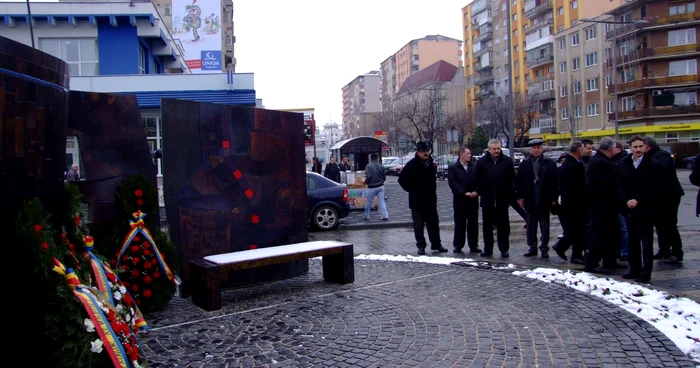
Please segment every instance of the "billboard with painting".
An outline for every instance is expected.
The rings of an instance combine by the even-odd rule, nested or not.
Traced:
[[[184,50],[184,57],[188,66],[193,73],[214,73],[222,71],[224,65],[222,53],[221,6],[220,0],[173,0],[172,4],[173,22],[173,37],[181,40]]]

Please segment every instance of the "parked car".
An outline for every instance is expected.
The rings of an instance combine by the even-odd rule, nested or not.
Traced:
[[[659,148],[663,150],[664,150],[670,154],[672,161],[672,162],[674,165],[675,166],[676,153],[675,152],[671,146],[664,146],[660,145]]]
[[[694,169],[695,165],[695,156],[691,156],[684,159],[683,162],[684,167],[690,170]]]
[[[386,174],[389,174],[391,169],[395,167],[403,164],[407,162],[407,159],[397,158],[392,161],[386,164],[383,164],[385,171]]]
[[[348,202],[348,190],[346,184],[340,184],[328,179],[323,176],[313,172],[306,172],[307,203],[309,212],[308,219],[309,223],[317,229],[326,231],[337,228],[340,219],[347,217],[350,211],[350,206]]]
[[[399,157],[393,156],[387,156],[389,157],[384,157],[383,156],[381,164],[385,166],[394,161],[398,159],[399,159]]]
[[[388,170],[387,174],[396,176],[400,175],[401,172],[404,166],[404,164],[400,164],[396,166],[395,166]]]

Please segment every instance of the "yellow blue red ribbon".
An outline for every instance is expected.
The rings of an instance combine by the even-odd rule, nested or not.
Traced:
[[[99,305],[98,301],[108,308],[112,308],[103,297],[100,291],[92,287],[82,285],[80,281],[71,268],[66,268],[61,262],[54,258],[54,266],[52,270],[64,276],[73,293],[81,302],[94,326],[103,345],[115,367],[126,368],[132,367],[124,348]]]
[[[127,250],[131,242],[136,235],[140,234],[152,245],[152,249],[161,267],[164,271],[168,279],[172,281],[177,285],[181,283],[178,277],[174,275],[164,260],[151,235],[150,232],[145,225],[144,218],[147,215],[139,210],[131,215],[135,218],[130,221],[131,230],[124,239],[121,245],[121,249],[117,258],[117,263],[116,267],[119,268],[122,257]]]

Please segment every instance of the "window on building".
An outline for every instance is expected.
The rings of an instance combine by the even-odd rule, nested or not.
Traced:
[[[233,37],[230,35],[224,35],[224,41],[225,45],[229,45],[227,46],[233,45]]]
[[[688,60],[675,61],[669,62],[669,76],[697,74],[697,59],[690,59]]]
[[[580,105],[576,105],[573,112],[573,118],[581,118],[582,114],[582,110]]]
[[[623,69],[622,73],[621,74],[621,81],[623,82],[627,82],[635,80],[635,71],[632,69],[626,68],[628,69]]]
[[[674,105],[684,106],[691,105],[697,105],[697,92],[693,91],[693,92],[674,93]]]
[[[519,50],[519,45],[515,45],[514,48],[514,52],[518,52]]]
[[[635,110],[636,106],[636,97],[632,96],[630,97],[623,97],[621,100],[621,111],[630,111]]]
[[[147,52],[145,51],[143,47],[139,46],[139,63],[138,61],[139,74],[148,74],[147,71]]]
[[[558,39],[559,50],[562,51],[566,49],[566,38],[564,37],[562,37]]]
[[[564,11],[563,6],[558,8],[557,9],[557,15],[560,16],[564,15]]]
[[[576,27],[579,23],[578,19],[575,19],[571,21],[571,27]]]
[[[164,12],[166,16],[170,16],[172,15],[171,12],[171,5],[165,5],[164,8]]]
[[[594,52],[586,55],[585,66],[588,67],[593,66],[598,64],[597,52]]]
[[[505,12],[507,8],[506,7],[506,3],[502,3],[504,4],[501,4],[501,11],[504,11]]]
[[[606,100],[606,113],[610,114],[611,113],[613,112],[613,102],[612,100],[608,100],[607,102]]]
[[[607,60],[611,59],[611,48],[605,48],[605,59]]]
[[[568,107],[567,109],[566,107],[561,109],[561,119],[564,120],[568,119]]]
[[[570,2],[570,7],[573,11],[573,9],[577,9],[578,7],[578,1],[576,0],[574,0]]]
[[[518,84],[520,83],[520,77],[516,77],[515,79],[515,83]]]
[[[581,85],[580,81],[573,81],[572,84],[572,88],[573,94],[580,94],[581,92]]]
[[[587,116],[598,116],[600,112],[599,111],[599,103],[595,103],[591,104],[588,104],[587,107]]]
[[[669,6],[669,15],[674,15],[690,13],[694,13],[695,11],[695,4],[696,3],[692,2],[691,3]]]
[[[596,26],[594,26],[586,29],[585,30],[585,40],[587,41],[592,40],[596,38]]]
[[[568,92],[567,89],[567,85],[562,85],[564,86],[560,86],[560,97],[567,97]]]
[[[629,12],[620,16],[619,19],[620,22],[624,22],[626,23],[633,22],[633,16],[634,16],[633,12]]]
[[[99,75],[99,62],[97,44],[97,38],[68,38],[64,39],[52,38],[42,38],[40,41],[40,49],[45,52],[62,60],[68,63],[70,68],[70,76],[94,76]]]
[[[518,69],[520,68],[519,61],[520,60],[516,60],[514,64],[514,66],[517,70]]]
[[[587,92],[599,90],[599,81],[598,77],[594,77],[596,78],[587,79],[586,83],[587,85]]]
[[[605,78],[605,83],[606,87],[610,86],[612,84],[611,81],[611,77],[610,75],[606,75]]]
[[[549,100],[548,104],[548,108],[551,109],[555,109],[556,107],[556,101],[554,100]]]
[[[678,142],[679,140],[679,134],[676,132],[667,132],[665,135],[665,141],[668,142]]]
[[[562,62],[559,64],[560,68],[560,73],[563,74],[567,72],[567,66],[566,62]]]
[[[513,35],[517,37],[518,35],[518,30],[516,30],[518,29],[514,30]]]
[[[689,44],[696,44],[696,31],[695,27],[690,29],[685,29],[670,31],[668,31],[668,46],[684,45]]]
[[[563,32],[565,29],[566,28],[562,25],[559,25],[558,28],[558,32]]]
[[[142,117],[142,119],[146,133],[149,146],[151,152],[156,150],[162,148],[162,125],[160,117]],[[162,176],[161,160],[157,160],[157,175]]]
[[[579,70],[580,68],[580,58],[578,57],[572,59],[572,70]]]
[[[513,14],[512,19],[513,17],[513,21],[517,21],[518,17],[517,19],[517,14]]]
[[[571,46],[577,46],[580,42],[579,37],[579,33],[577,32],[571,36],[572,43],[571,41]]]

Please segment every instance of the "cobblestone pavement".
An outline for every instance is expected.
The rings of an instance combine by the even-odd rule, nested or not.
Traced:
[[[193,306],[188,299],[175,298],[164,312],[149,316],[150,332],[139,339],[152,367],[312,367],[388,367],[405,366],[428,367],[514,367],[589,367],[594,366],[693,367],[692,362],[667,338],[652,326],[604,300],[558,285],[538,282],[512,275],[505,271],[416,263],[356,261],[356,283],[342,286],[323,282],[319,260],[311,260],[309,275],[223,293],[223,311],[205,312]]]

